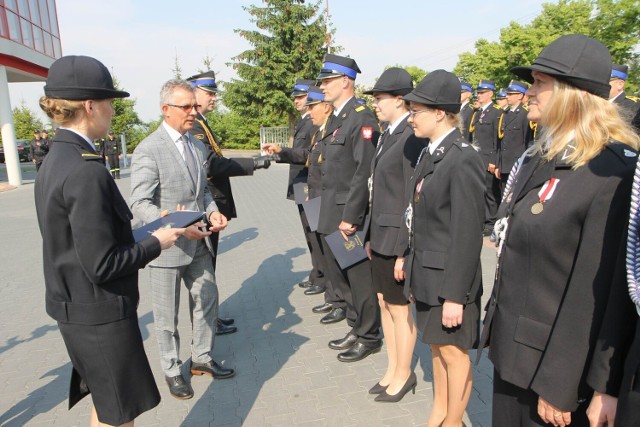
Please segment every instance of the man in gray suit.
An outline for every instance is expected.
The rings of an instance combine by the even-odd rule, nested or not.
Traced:
[[[193,397],[193,390],[181,375],[182,362],[179,355],[180,342],[177,325],[180,291],[180,284],[183,280],[189,294],[189,305],[192,324],[191,374],[208,375],[217,378],[230,378],[235,372],[231,369],[223,368],[212,359],[218,309],[218,290],[215,281],[211,248],[207,246],[205,237],[226,227],[227,219],[219,211],[207,187],[204,148],[201,142],[188,136],[198,110],[192,86],[183,80],[169,80],[161,89],[161,107],[164,120],[157,130],[140,143],[134,151],[131,173],[131,207],[137,222],[148,223],[161,217],[164,211],[175,209],[206,211],[206,217],[210,224],[207,231],[203,222],[188,227],[183,238],[179,239],[174,247],[166,251],[150,264],[154,320],[161,358],[161,364],[171,394],[178,399],[188,399]]]

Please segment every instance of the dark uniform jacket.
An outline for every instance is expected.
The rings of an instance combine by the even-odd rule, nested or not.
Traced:
[[[524,152],[533,138],[533,132],[530,126],[530,123],[527,117],[528,111],[524,105],[520,104],[513,110],[510,108],[504,110],[499,123],[499,134],[500,140],[499,159],[497,165],[502,174],[508,174],[517,160]]]
[[[46,292],[46,310],[51,317],[60,322],[90,325],[104,324],[135,315],[139,297],[138,290],[138,270],[160,255],[160,243],[154,236],[135,244],[131,228],[132,214],[102,160],[83,138],[70,131],[58,130],[53,139],[53,144],[36,178],[35,187],[35,201],[39,226],[43,240],[43,261]]]
[[[447,300],[466,305],[480,299],[482,292],[482,278],[480,256],[482,245],[482,231],[484,223],[484,168],[481,157],[476,150],[461,137],[455,129],[440,144],[431,156],[427,150],[416,167],[410,193],[413,212],[413,234],[411,251],[404,265],[409,280],[405,279],[405,289],[409,288],[416,300],[432,306],[441,305]]]
[[[292,148],[295,150],[299,150],[308,152],[311,143],[311,139],[317,128],[313,124],[309,115],[307,114],[298,121],[295,128],[293,144]],[[303,182],[307,181],[308,170],[304,165],[306,159],[301,163],[287,162],[290,163],[289,177],[287,191],[287,199],[292,200],[294,199],[293,188],[293,183]]]
[[[207,150],[208,155],[206,167],[209,190],[220,212],[228,219],[237,217],[236,210],[229,178],[235,176],[242,176],[253,175],[254,167],[254,161],[250,158],[229,158],[223,157],[221,152],[218,152],[220,143],[203,116],[198,114],[190,132],[196,139],[202,141]]]
[[[484,162],[485,170],[487,169],[489,164],[497,165],[498,161],[498,152],[499,148],[498,131],[499,120],[503,110],[497,105],[492,103],[484,111],[480,108],[473,113],[470,129],[472,141],[478,144]]]
[[[362,225],[368,208],[368,179],[370,175],[371,165],[375,150],[374,144],[380,133],[377,121],[371,111],[357,102],[356,98],[352,97],[343,107],[338,116],[332,116],[327,124],[326,137],[323,141],[322,160],[322,198],[318,231],[323,234],[329,234],[338,230],[339,223],[343,221],[356,225]]]
[[[614,100],[613,103],[620,107],[620,112],[626,122],[631,123],[637,111],[640,106],[640,104],[633,99],[626,96],[625,92],[621,92]]]
[[[410,182],[419,154],[426,145],[426,140],[415,137],[412,128],[405,117],[397,126],[391,135],[386,130],[381,136],[381,141],[378,145],[372,165],[373,183],[371,217],[368,239],[372,250],[383,255],[401,257],[405,254],[408,244],[408,231],[404,223],[403,216],[407,205]]]
[[[552,162],[540,161],[539,153],[526,158],[518,173],[511,195],[505,199],[510,217],[495,284],[489,303],[482,341],[490,340],[489,356],[502,379],[523,389],[530,389],[553,405],[565,411],[575,411],[581,399],[590,399],[594,390],[617,396],[624,360],[630,338],[628,329],[637,316],[627,293],[625,275],[625,242],[630,196],[637,153],[625,145],[612,143],[586,165],[574,170],[562,160],[570,152],[564,151]],[[539,190],[551,177],[559,179],[552,197],[544,203],[542,213],[532,214],[532,206],[540,200]]]
[[[107,138],[104,142],[104,153],[108,156],[118,156],[120,153],[120,145],[118,140],[116,139],[111,140]]]
[[[474,110],[470,102],[467,102],[462,108],[460,112],[461,116],[461,120],[462,124],[461,131],[464,139],[471,142],[472,141],[469,129]]]
[[[30,146],[30,154],[32,159],[36,160],[37,163],[41,163],[49,151],[48,140],[40,139],[32,139]]]
[[[325,139],[330,138],[330,134],[327,135],[322,129],[318,128],[313,135],[307,162],[308,166],[308,176],[307,180],[308,190],[308,198],[311,199],[322,196],[322,185],[321,156],[322,148],[325,142]]]

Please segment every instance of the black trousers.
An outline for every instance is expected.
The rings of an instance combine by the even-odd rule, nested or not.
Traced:
[[[488,226],[492,227],[496,221],[498,207],[501,199],[500,180],[493,175],[485,171],[485,226]]]
[[[336,292],[344,297],[347,314],[347,319],[352,327],[352,333],[358,336],[358,341],[366,345],[375,345],[381,339],[380,326],[380,315],[378,302],[373,287],[370,261],[367,259],[344,270],[341,269],[326,243],[326,235],[322,235],[327,275]]]
[[[108,156],[108,160],[111,172],[112,171],[118,171],[120,170],[119,157],[117,154],[109,154]]]
[[[636,324],[635,336],[625,363],[625,368],[624,375],[620,391],[615,422],[615,427],[637,426],[640,422],[640,318]]]
[[[537,409],[539,395],[529,389],[524,389],[500,379],[498,372],[494,370],[493,383],[492,424],[493,427],[526,427],[539,426],[548,427],[553,424],[545,424],[538,414]],[[580,404],[576,411],[571,413],[571,427],[589,427],[589,422],[587,418],[586,412],[589,402],[588,400]]]
[[[301,204],[297,205],[302,226],[305,237],[310,254],[311,257],[312,269],[309,275],[309,281],[318,286],[326,290],[328,286],[328,280],[324,274],[324,262],[319,242],[315,232],[311,231],[305,212]]]

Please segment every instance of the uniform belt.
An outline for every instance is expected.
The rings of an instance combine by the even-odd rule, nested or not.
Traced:
[[[137,308],[137,302],[132,297],[122,296],[118,296],[109,300],[92,303],[83,303],[60,301],[47,300],[46,304],[48,313],[51,317],[60,322],[67,323],[89,325],[96,325],[114,322],[135,315]]]

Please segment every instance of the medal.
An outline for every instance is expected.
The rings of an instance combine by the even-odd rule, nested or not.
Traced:
[[[544,208],[544,206],[542,202],[537,202],[531,206],[531,213],[535,215],[537,215],[543,212]]]
[[[544,203],[551,198],[557,186],[559,179],[555,178],[551,178],[545,183],[538,193],[539,201],[535,203],[531,206],[531,212],[534,216],[542,213],[544,209]]]
[[[418,203],[420,198],[420,192],[424,179],[421,179],[417,184],[415,192],[414,201],[416,203]]]

